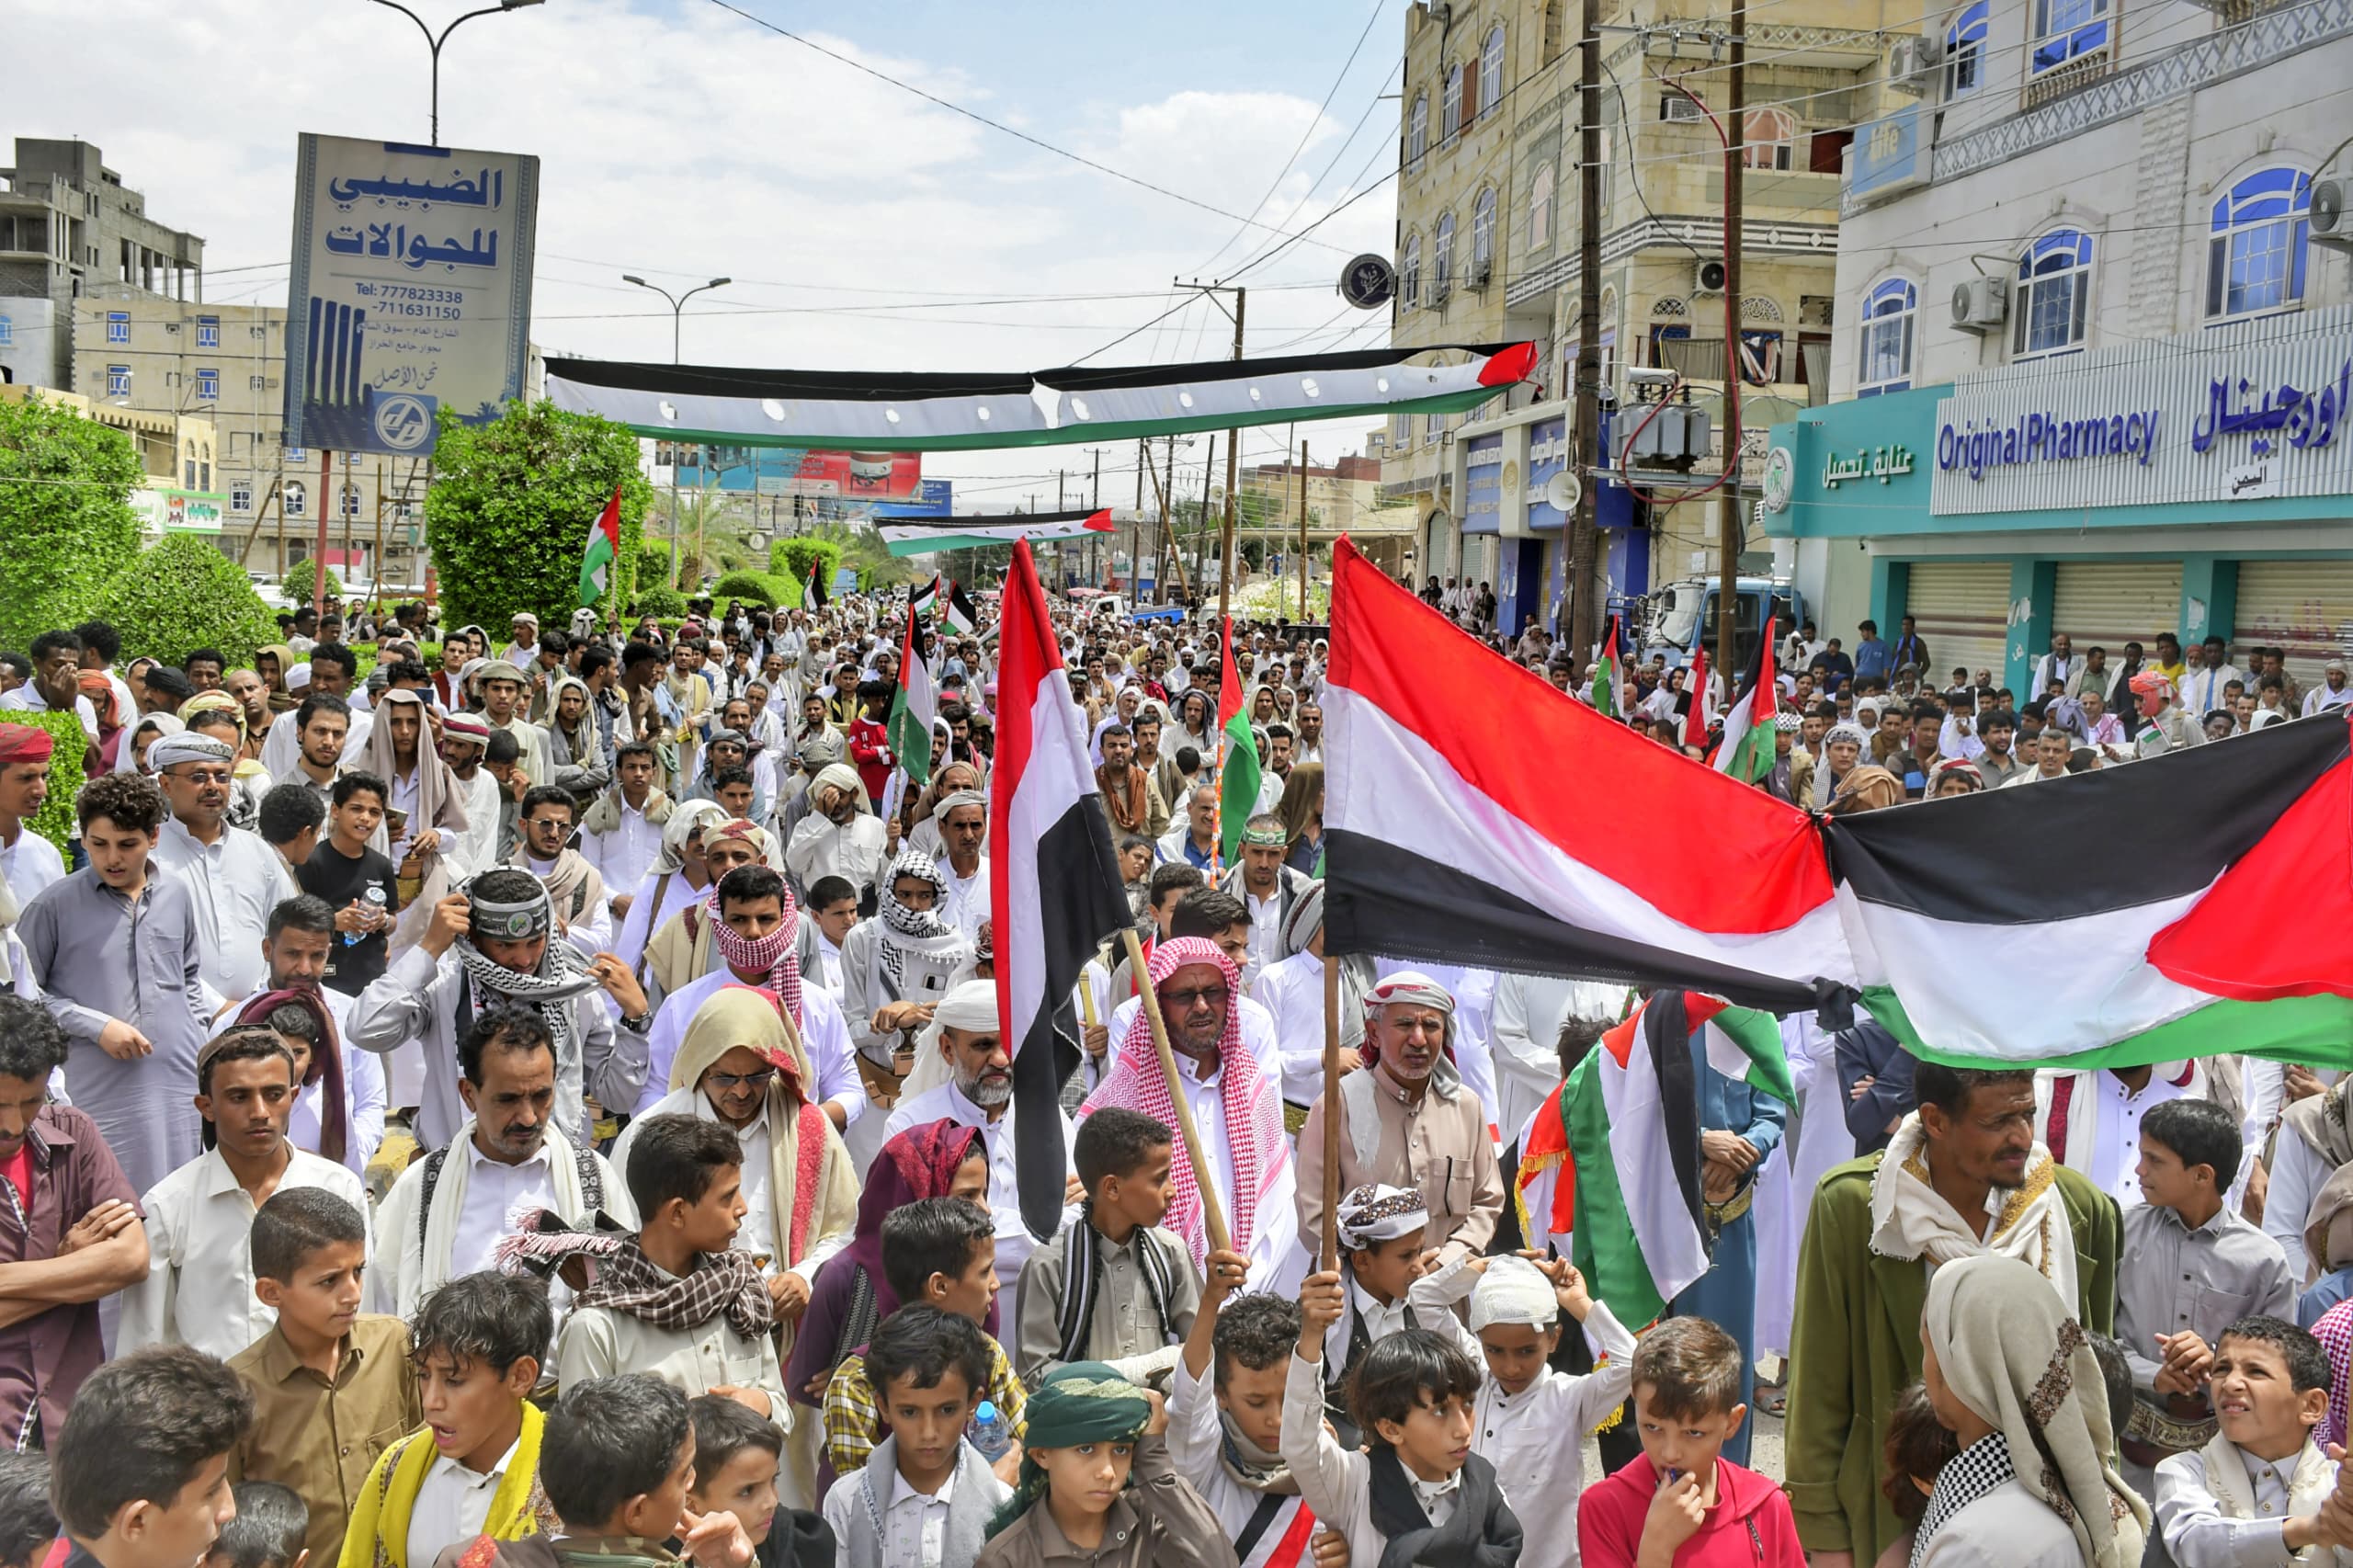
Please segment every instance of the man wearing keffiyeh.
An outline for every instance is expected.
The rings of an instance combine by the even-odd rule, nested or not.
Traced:
[[[1299,1278],[1294,1170],[1284,1133],[1279,1080],[1243,1043],[1239,1023],[1240,972],[1213,943],[1199,937],[1178,937],[1158,945],[1148,967],[1217,1202],[1227,1221],[1233,1248],[1250,1259],[1249,1289],[1288,1290]],[[1104,1106],[1124,1106],[1174,1127],[1177,1120],[1168,1080],[1161,1069],[1145,1013],[1139,1007],[1109,1073],[1082,1108],[1081,1118]],[[1190,1160],[1180,1158],[1172,1170],[1165,1228],[1186,1240],[1197,1268],[1209,1253],[1202,1197]]]

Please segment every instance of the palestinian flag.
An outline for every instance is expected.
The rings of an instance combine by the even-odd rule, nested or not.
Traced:
[[[1328,864],[1326,930],[1332,951],[1705,991],[1775,1011],[1810,1010],[1855,978],[1818,833],[1809,814],[1646,739],[1479,643],[1385,575],[1344,539],[1335,548],[1330,660],[1324,696]],[[1610,779],[1610,795],[1633,812],[1599,812],[1558,784],[1563,777]]]
[[[1726,715],[1723,738],[1712,762],[1717,770],[1750,785],[1771,774],[1778,750],[1775,722],[1777,690],[1773,649],[1777,618],[1768,616],[1745,693]]]
[[[1517,1139],[1521,1156],[1515,1178],[1515,1202],[1525,1244],[1541,1253],[1550,1249],[1548,1244],[1573,1235],[1574,1225],[1575,1169],[1569,1156],[1569,1132],[1561,1104],[1567,1085],[1565,1079],[1547,1096]]]
[[[890,744],[909,781],[919,787],[927,782],[932,752],[932,726],[937,709],[935,690],[918,634],[921,622],[916,615],[910,612],[903,636],[898,684],[885,726]]]
[[[813,613],[823,608],[826,601],[826,596],[821,580],[824,562],[820,559],[812,562],[809,576],[803,587],[801,605],[804,610]]]
[[[959,636],[972,636],[978,629],[978,611],[962,585],[950,580],[948,585],[944,619],[949,630]]]
[[[618,484],[597,519],[591,525],[585,543],[579,581],[579,606],[592,607],[610,586],[620,544],[620,488]]]
[[[936,574],[931,581],[911,589],[909,599],[910,622],[934,615],[941,579]]]
[[[1692,1044],[1699,1035],[1706,1062],[1719,1073],[1788,1102],[1795,1096],[1778,1025],[1772,1015],[1728,1005],[1717,996],[1664,989],[1608,1032],[1562,1085],[1558,1107],[1574,1167],[1574,1259],[1595,1293],[1630,1325],[1650,1322],[1708,1271],[1710,1246],[1701,1196],[1699,1075]]]
[[[2036,784],[1825,821],[1828,858],[1870,1011],[1915,1055],[1961,1066],[2124,1067],[2230,1051],[2329,1067],[2353,1063],[2353,722],[2340,710],[2147,760]]]
[[[1686,688],[1689,700],[1683,739],[1688,744],[1703,747],[1707,744],[1711,717],[1709,710],[1709,666],[1704,647],[1695,649]]]
[[[1607,718],[1621,720],[1620,696],[1622,686],[1619,618],[1613,614],[1609,619],[1602,649],[1592,669],[1588,694],[1593,709]]]
[[[1079,1028],[1072,998],[1086,962],[1105,937],[1130,924],[1131,916],[1089,756],[1087,727],[1073,698],[1046,601],[1028,545],[1017,544],[1003,591],[995,756],[989,805],[988,851],[998,1006],[1004,1039],[1012,1052],[1019,1206],[1025,1224],[1042,1242],[1059,1231],[1069,1169],[1058,1099],[1061,1085],[1080,1061]]]
[[[1221,864],[1233,864],[1248,818],[1255,813],[1262,782],[1262,773],[1233,653],[1230,618],[1224,622],[1219,710],[1222,756],[1219,798]]]
[[[875,516],[873,524],[892,556],[900,557],[1006,545],[1024,539],[1035,542],[1079,539],[1115,530],[1108,507],[1048,513],[987,514],[950,517],[932,515]]]

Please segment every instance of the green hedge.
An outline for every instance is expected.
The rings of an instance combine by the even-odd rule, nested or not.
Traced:
[[[76,821],[75,801],[84,780],[87,739],[75,711],[13,710],[0,716],[7,722],[43,729],[52,735],[55,744],[48,772],[48,791],[41,808],[27,820],[25,825],[55,846],[70,860],[70,845]]]
[[[138,553],[141,528],[127,498],[142,479],[137,449],[128,437],[83,416],[74,407],[32,394],[18,402],[0,402],[0,644],[21,649],[42,631],[67,627],[104,611],[104,589]]]
[[[811,536],[796,536],[774,541],[769,549],[771,573],[790,577],[795,586],[794,602],[798,602],[798,590],[808,579],[812,565],[822,562],[824,574],[823,585],[829,596],[835,572],[841,562],[844,548],[838,540]]]
[[[718,579],[707,592],[722,608],[726,601],[732,598],[762,608],[771,608],[779,602],[783,591],[780,585],[767,574],[751,570],[738,570],[726,573]]]
[[[107,589],[107,615],[120,635],[125,652],[179,665],[198,648],[219,649],[233,668],[250,665],[256,648],[279,640],[275,617],[256,592],[245,573],[210,543],[192,534],[171,534],[136,558]]]

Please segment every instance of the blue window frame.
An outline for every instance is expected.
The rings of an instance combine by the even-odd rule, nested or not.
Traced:
[[[131,371],[128,365],[109,365],[108,369],[108,396],[128,396],[131,392]]]
[[[1946,31],[1945,86],[1947,98],[1958,98],[1974,92],[1983,85],[1985,45],[1989,14],[1989,0],[1976,0],[1959,14]]]
[[[13,324],[12,318],[6,314],[0,314],[0,347],[12,347],[14,342]]]
[[[1909,390],[1918,290],[1910,279],[1896,278],[1882,281],[1869,291],[1863,301],[1858,395],[1864,396]]]
[[[130,314],[126,312],[111,312],[108,313],[107,342],[110,344],[128,344],[130,340]]]
[[[220,396],[220,371],[216,369],[199,368],[195,372],[196,383],[196,396],[200,400],[217,400]]]
[[[220,324],[218,316],[198,316],[196,325],[196,347],[199,348],[218,347],[220,343]]]
[[[2063,228],[2036,239],[2020,259],[2012,312],[2015,324],[2012,349],[2014,358],[2075,351],[2084,346],[2094,249],[2092,237],[2081,232]]]
[[[2102,49],[2109,43],[2110,27],[2108,0],[2035,0],[2036,30],[2029,74],[2040,74],[2082,55]]]
[[[2278,309],[2302,300],[2305,286],[2311,176],[2293,168],[2279,167],[2249,174],[2212,204],[2206,308],[2208,316],[2222,319]]]

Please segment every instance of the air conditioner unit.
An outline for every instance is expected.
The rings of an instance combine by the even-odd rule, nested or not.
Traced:
[[[1952,297],[1953,326],[1958,330],[1982,336],[1997,331],[2006,319],[2008,279],[1998,277],[1978,277],[1957,285]]]
[[[2313,181],[2310,191],[2308,233],[2312,243],[2344,250],[2353,250],[2353,178],[2344,175],[2334,175]]]
[[[165,323],[165,329],[168,334],[176,335],[181,331],[180,324],[176,323]]]
[[[1699,122],[1706,119],[1700,105],[1678,93],[1666,95],[1662,100],[1661,119],[1667,121]]]
[[[1728,279],[1728,270],[1724,262],[1718,258],[1700,261],[1695,268],[1693,288],[1696,292],[1720,294],[1724,291]]]
[[[1430,307],[1434,309],[1442,309],[1448,302],[1450,297],[1451,286],[1449,281],[1440,281],[1433,284],[1429,297]]]
[[[1887,72],[1888,85],[1897,91],[1913,96],[1935,96],[1944,51],[1942,40],[1933,35],[1900,37],[1893,41]]]
[[[1489,283],[1492,276],[1492,259],[1481,259],[1474,262],[1470,270],[1468,286],[1475,290],[1484,289]]]

